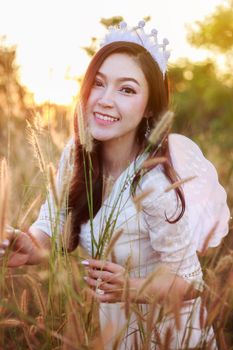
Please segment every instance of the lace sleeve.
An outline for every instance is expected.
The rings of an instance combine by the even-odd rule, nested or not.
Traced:
[[[60,159],[58,169],[56,176],[56,189],[59,197],[62,198],[62,203],[61,208],[57,208],[54,201],[53,195],[51,191],[48,192],[46,202],[41,206],[37,220],[30,226],[40,229],[44,232],[50,236],[60,234],[63,230],[67,214],[67,208],[66,204],[69,182],[70,181],[73,169],[73,160],[74,142],[72,138],[65,147]]]
[[[179,201],[174,190],[166,191],[166,190],[170,185],[170,183],[163,172],[162,167],[157,167],[146,174],[142,182],[141,190],[145,191],[150,189],[150,194],[143,199],[143,213],[149,234],[152,247],[158,253],[160,262],[168,267],[172,273],[174,273],[180,276],[189,282],[193,282],[198,289],[202,289],[202,273],[200,265],[192,239],[192,232],[188,218],[188,214],[186,211],[181,219],[174,223],[169,223],[167,219],[172,220],[176,218],[179,213],[180,209]]]

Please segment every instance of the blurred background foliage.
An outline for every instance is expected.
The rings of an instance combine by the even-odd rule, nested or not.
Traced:
[[[188,37],[188,41],[193,45],[197,47],[208,48],[208,49],[218,51],[216,52],[226,53],[233,49],[233,39],[232,35],[233,31],[233,0],[228,0],[227,5],[222,5],[217,7],[214,13],[208,16],[203,22],[197,21],[195,25],[196,26],[196,30],[189,26]]]

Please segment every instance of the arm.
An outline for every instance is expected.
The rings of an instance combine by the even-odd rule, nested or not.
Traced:
[[[136,301],[142,303],[154,302],[155,297],[157,301],[162,303],[165,302],[174,302],[174,300],[181,302],[184,300],[188,300],[197,297],[200,293],[191,285],[178,275],[173,274],[167,270],[167,271],[164,270],[162,274],[157,276],[144,288],[143,288],[147,283],[147,279],[137,278],[131,278],[131,285],[133,290],[136,291]],[[142,292],[138,295],[137,291],[141,290]]]

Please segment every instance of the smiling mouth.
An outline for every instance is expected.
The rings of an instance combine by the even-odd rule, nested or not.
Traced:
[[[105,122],[111,123],[119,121],[120,118],[113,117],[105,114],[97,113],[99,112],[94,112],[94,115],[97,120]]]

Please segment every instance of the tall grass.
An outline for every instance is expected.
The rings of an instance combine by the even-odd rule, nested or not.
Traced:
[[[125,301],[124,310],[126,321],[119,334],[113,334],[114,330],[111,325],[100,332],[98,313],[99,304],[87,291],[86,284],[83,278],[85,273],[85,268],[80,262],[85,257],[85,253],[80,247],[73,254],[67,254],[66,249],[60,249],[61,245],[57,244],[59,232],[56,226],[49,259],[40,266],[30,266],[14,269],[1,268],[0,277],[0,347],[6,350],[21,349],[67,349],[103,349],[103,344],[111,334],[116,338],[112,348],[118,349],[124,332],[132,315],[136,318],[140,333],[140,339],[135,333],[134,342],[134,349],[150,349],[152,343],[160,349],[169,350],[173,329],[167,329],[165,336],[161,336],[160,327],[162,318],[166,315],[174,315],[176,330],[180,328],[180,306],[174,295],[168,298],[158,312],[158,300],[152,298],[146,316],[140,306],[129,300],[130,290],[129,280],[130,266],[130,260],[125,265],[125,283],[122,294]],[[32,150],[27,143],[22,143],[23,135],[12,129],[11,140],[11,156],[8,162],[1,160],[0,226],[2,242],[5,224],[8,223],[23,230],[27,228],[36,217],[40,205],[49,189],[54,194],[57,216],[65,200],[68,189],[67,185],[58,193],[55,181],[55,171],[61,148],[60,136],[63,141],[65,136],[50,128],[49,134],[37,114],[34,121],[28,124],[28,129]],[[202,258],[204,269],[206,284],[202,300],[202,312],[199,317],[201,325],[208,330],[208,326],[214,325],[220,349],[228,349],[233,346],[232,337],[228,329],[233,309],[233,252],[223,244],[209,256]],[[114,246],[124,232],[116,229],[113,218],[117,213],[121,199],[120,193],[107,221],[101,237],[101,241],[95,243],[93,250],[94,257],[103,259],[114,258]],[[139,295],[146,290],[149,284],[162,272],[157,270],[156,273],[149,275],[142,287],[137,291]],[[147,193],[134,198],[137,211],[141,211],[141,202]],[[69,215],[62,244],[69,237],[70,217]],[[153,142],[157,140],[158,132],[164,132],[163,124],[159,124],[159,128],[153,135]],[[198,349],[209,349],[210,345],[203,339]],[[151,166],[153,160],[143,164],[144,167]],[[172,119],[173,115],[166,115],[166,122]],[[207,318],[204,312],[205,308],[209,310]],[[181,184],[177,183],[168,190]],[[91,187],[86,189],[91,193]],[[160,158],[160,162],[166,161]],[[90,211],[92,204],[90,199]]]

